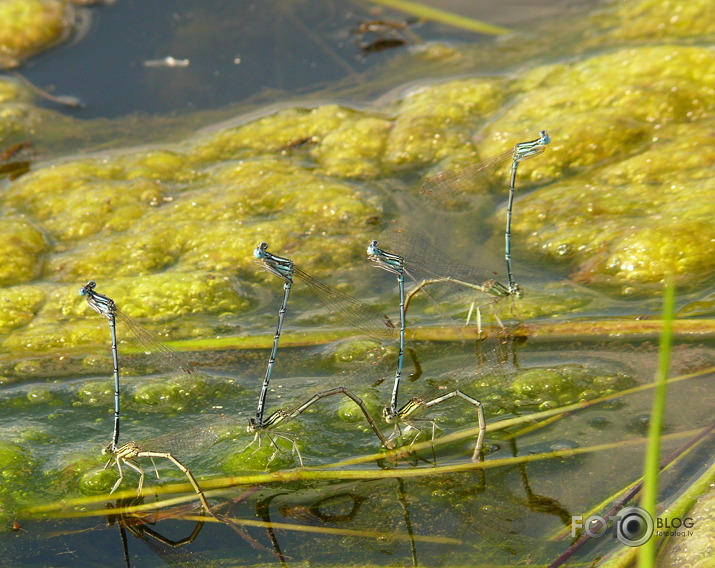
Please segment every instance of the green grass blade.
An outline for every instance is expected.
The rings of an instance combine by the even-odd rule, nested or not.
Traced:
[[[664,293],[663,326],[660,339],[659,358],[659,365],[656,378],[656,386],[649,428],[648,445],[644,467],[644,480],[641,506],[650,514],[653,519],[657,518],[656,504],[657,502],[661,436],[672,345],[672,323],[674,318],[675,304],[675,288],[671,279],[667,279]],[[657,539],[652,537],[640,547],[638,554],[638,562],[639,568],[655,568],[655,563]]]
[[[405,0],[370,0],[371,2],[392,8],[412,15],[421,19],[435,21],[476,32],[491,35],[504,35],[512,32],[507,28],[490,24],[469,18],[453,13],[423,5],[418,3]]]

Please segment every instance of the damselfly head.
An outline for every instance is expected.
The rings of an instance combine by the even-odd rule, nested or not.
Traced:
[[[392,411],[391,407],[387,407],[383,408],[382,415],[383,415],[383,419],[389,424],[393,423],[395,420],[396,416]]]
[[[265,258],[268,246],[268,243],[264,242],[261,242],[254,250],[253,254],[254,258],[258,259],[262,259]]]
[[[96,286],[96,282],[90,280],[85,286],[81,287],[79,291],[80,295],[85,296],[89,294],[93,291]]]

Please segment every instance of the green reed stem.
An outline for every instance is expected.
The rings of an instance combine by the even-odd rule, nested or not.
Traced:
[[[406,0],[370,0],[371,2],[392,8],[412,15],[418,18],[425,20],[437,21],[442,23],[480,33],[491,35],[504,35],[512,32],[507,28],[490,24],[466,17],[460,15]]]
[[[613,336],[632,340],[658,337],[663,325],[662,320],[636,320],[632,319],[577,321],[527,324],[516,330],[517,335],[527,336],[531,339],[546,338],[554,339],[583,340]],[[261,335],[259,336],[240,336],[172,341],[164,342],[175,351],[202,351],[234,349],[269,349],[273,341],[273,335]],[[416,326],[407,331],[406,337],[411,341],[461,342],[479,337],[474,326],[440,326],[426,327]],[[356,332],[349,330],[322,330],[318,331],[294,332],[280,341],[283,347],[300,347],[321,345],[356,336]],[[715,336],[715,319],[680,319],[672,321],[672,331],[675,336],[695,336],[702,338]],[[129,353],[142,351],[127,346],[124,352]]]
[[[644,481],[641,505],[655,520],[657,516],[656,506],[658,494],[658,485],[661,439],[661,435],[667,388],[667,383],[670,365],[672,342],[672,326],[675,308],[675,288],[671,278],[667,278],[664,294],[663,321],[663,328],[661,333],[659,353],[659,365],[655,382],[656,386],[649,428],[649,440],[644,467]],[[655,568],[657,538],[651,538],[639,548],[638,557],[639,568]]]
[[[385,479],[396,478],[420,478],[473,471],[481,469],[492,469],[553,459],[562,459],[599,452],[611,452],[645,444],[648,439],[640,438],[585,447],[552,451],[535,454],[490,460],[482,462],[468,462],[443,466],[430,466],[405,469],[351,469],[325,470],[326,466],[230,476],[212,479],[202,480],[201,485],[207,496],[221,495],[221,491],[214,492],[215,489],[224,490],[232,487],[264,485],[278,483]],[[104,515],[107,512],[103,509],[92,510],[88,508],[93,504],[100,505],[106,502],[107,495],[101,495],[68,500],[29,508],[21,511],[20,516],[26,518],[41,515],[62,517]],[[152,494],[168,494],[193,491],[189,483],[178,483],[151,487]],[[148,510],[178,504],[195,498],[195,494],[185,497],[164,500],[142,505],[135,510]],[[688,431],[670,434],[662,438],[670,441],[693,436],[698,431]],[[393,450],[382,455],[386,459],[391,458],[399,459],[401,450]],[[119,498],[137,495],[135,490],[125,490],[114,494]],[[70,511],[74,508],[82,509],[75,512]],[[405,454],[411,450],[405,449]]]

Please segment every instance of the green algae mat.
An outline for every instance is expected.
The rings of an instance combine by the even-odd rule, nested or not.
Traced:
[[[185,117],[84,121],[39,105],[34,91],[13,74],[0,78],[0,566],[226,566],[300,563],[304,565],[543,566],[629,566],[627,548],[610,535],[580,543],[573,519],[604,514],[628,493],[638,493],[657,366],[663,282],[672,277],[677,290],[673,356],[663,432],[660,506],[665,520],[690,518],[690,533],[659,534],[659,565],[707,566],[712,528],[712,427],[715,312],[715,143],[714,9],[711,1],[631,0],[520,30],[486,45],[427,42],[388,54],[360,88],[342,83],[321,93]],[[251,252],[262,241],[311,275],[400,322],[394,276],[372,268],[364,252],[372,238],[388,244],[393,221],[427,236],[434,246],[504,282],[504,228],[508,171],[499,169],[457,204],[434,207],[419,194],[425,178],[470,166],[536,137],[545,129],[553,140],[543,153],[519,165],[511,235],[515,274],[524,294],[481,306],[485,331],[506,323],[515,337],[503,345],[499,367],[458,385],[482,403],[488,420],[482,461],[470,461],[478,432],[474,407],[457,398],[435,407],[399,433],[381,419],[395,373],[370,358],[395,362],[398,340],[363,339],[295,280],[268,400],[269,412],[306,399],[344,373],[395,448],[384,449],[349,398],[328,397],[258,442],[246,430],[265,374],[283,288],[280,281],[257,266]],[[403,403],[436,385],[440,375],[484,359],[470,306],[475,295],[443,281],[412,297],[407,315],[407,356],[401,395]],[[117,492],[109,493],[120,476],[101,451],[111,438],[114,404],[109,328],[78,293],[90,279],[124,311],[192,363],[192,373],[169,372],[118,324],[121,371],[121,443],[156,438],[194,473],[219,519],[203,511],[185,475],[166,460],[140,458],[145,490],[137,497],[138,473],[127,466]],[[0,2],[0,66],[8,69],[65,38],[76,7],[61,1]],[[211,445],[191,437],[197,426],[212,431]]]

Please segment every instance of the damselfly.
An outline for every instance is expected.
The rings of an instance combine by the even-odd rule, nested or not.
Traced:
[[[511,224],[517,169],[520,162],[542,153],[551,140],[547,132],[542,129],[538,138],[530,141],[518,143],[512,149],[492,157],[482,162],[453,171],[443,172],[427,179],[421,186],[420,193],[428,201],[434,203],[441,203],[448,202],[456,197],[468,194],[477,186],[486,183],[493,172],[508,160],[512,160],[506,214],[505,241],[505,257],[507,268],[508,285],[507,289],[510,294],[517,294],[520,290],[514,279],[511,258]]]
[[[110,329],[112,358],[113,359],[114,397],[114,426],[112,440],[109,446],[113,451],[118,448],[120,425],[120,371],[118,353],[116,323],[118,319],[131,332],[134,340],[143,351],[151,356],[162,370],[178,373],[184,375],[190,375],[192,371],[191,364],[180,354],[169,347],[144,328],[135,320],[118,308],[114,300],[95,291],[96,282],[90,280],[85,286],[81,287],[79,293],[86,298],[87,304],[100,315],[107,319]]]
[[[249,431],[259,434],[263,430],[271,428],[277,424],[293,418],[322,398],[336,394],[343,394],[351,398],[362,408],[365,408],[354,394],[342,385],[319,393],[289,411],[279,411],[264,421],[265,404],[275,362],[290,291],[295,277],[305,285],[333,315],[337,316],[342,322],[373,338],[382,339],[392,337],[396,331],[390,319],[361,301],[335,289],[309,275],[294,264],[292,260],[272,254],[268,250],[268,244],[262,241],[254,252],[254,256],[263,268],[284,281],[284,294],[278,314],[278,322],[267,369],[262,386],[255,418],[249,420]],[[372,427],[377,436],[381,438],[378,428]],[[367,421],[372,423],[372,418],[365,412]]]

